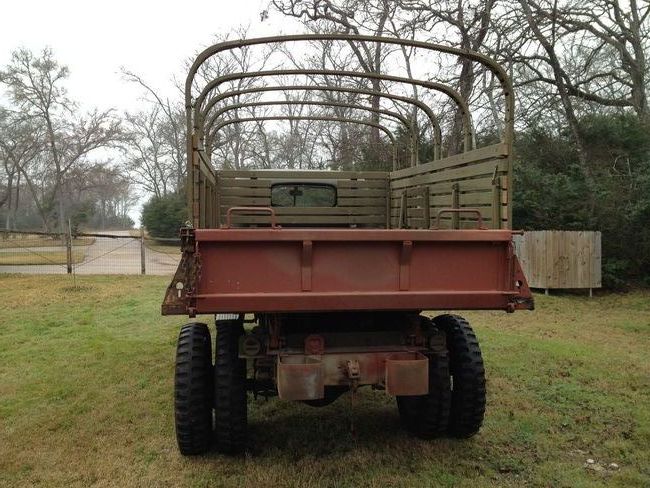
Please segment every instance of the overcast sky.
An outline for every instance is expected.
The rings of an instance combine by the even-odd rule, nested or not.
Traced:
[[[273,12],[266,22],[260,22],[260,12],[268,6],[269,0],[195,0],[190,2],[162,0],[115,0],[102,2],[75,0],[24,0],[20,1],[3,1],[1,8],[3,23],[0,33],[0,66],[9,62],[10,52],[19,47],[26,47],[37,52],[46,46],[51,47],[60,63],[69,66],[71,74],[67,84],[70,96],[88,108],[95,106],[102,108],[114,107],[120,110],[133,109],[138,105],[139,89],[123,81],[120,72],[121,65],[138,73],[159,91],[171,96],[179,96],[174,89],[172,77],[183,78],[183,61],[200,49],[212,43],[215,34],[226,32],[239,25],[250,25],[249,37],[302,31],[300,25]]]
[[[270,18],[264,22],[260,22],[260,12],[268,7],[269,0],[195,0],[191,2],[163,0],[115,0],[102,2],[75,0],[4,0],[0,6],[4,24],[0,30],[0,67],[7,64],[14,49],[24,47],[37,52],[48,46],[52,48],[57,60],[70,68],[70,76],[66,83],[70,98],[80,103],[85,110],[95,107],[102,109],[115,108],[121,112],[143,108],[142,90],[135,85],[124,81],[119,68],[124,67],[139,74],[160,93],[181,100],[181,94],[176,90],[173,77],[184,80],[183,61],[213,42],[215,35],[243,25],[249,27],[249,37],[301,32],[302,28],[298,23],[272,12]],[[143,193],[141,200],[129,213],[137,223],[141,206],[146,197]]]

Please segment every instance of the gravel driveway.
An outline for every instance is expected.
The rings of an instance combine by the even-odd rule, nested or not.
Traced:
[[[86,251],[84,261],[73,266],[76,274],[141,274],[141,246],[139,238],[131,238],[128,231],[111,231],[101,233],[118,236],[122,238],[96,237],[94,243],[88,246],[77,246],[73,249]],[[146,274],[157,275],[173,275],[180,260],[180,255],[172,255],[155,251],[145,248],[145,268]],[[66,265],[0,265],[0,273],[56,274],[66,273]],[[49,248],[34,248],[35,252],[46,250],[66,250],[63,246]],[[0,252],[30,252],[25,249],[17,248],[15,249],[2,249]]]

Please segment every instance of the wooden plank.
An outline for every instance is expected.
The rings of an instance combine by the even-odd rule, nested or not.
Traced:
[[[406,225],[408,217],[407,193],[403,192],[401,197],[398,218],[398,228],[402,228]]]
[[[218,191],[221,196],[264,196],[270,198],[270,188],[220,188]]]
[[[378,207],[272,207],[277,215],[294,215],[298,216],[321,215],[329,215],[333,216],[340,215],[385,215],[385,206],[380,206]],[[229,207],[225,206],[222,209],[222,214],[226,212]]]
[[[541,232],[528,232],[524,235],[527,237],[528,253],[530,265],[529,274],[529,285],[538,288],[545,288],[544,284],[546,283],[546,263],[545,240],[545,235]]]
[[[481,207],[471,207],[479,210],[484,220],[492,221],[492,216],[491,207],[487,206]],[[425,217],[424,209],[420,207],[408,207],[408,216]],[[431,206],[430,209],[430,217],[432,222],[436,219],[438,212],[444,208],[449,208],[448,206],[442,207]],[[391,208],[391,217],[398,217],[401,209],[393,207],[395,208]],[[465,220],[469,219],[476,220],[476,218],[472,218],[468,212],[468,214],[459,214],[459,220]],[[449,216],[443,214],[443,218],[449,218],[453,220],[453,217],[450,213]]]
[[[229,178],[219,177],[219,188],[240,188],[244,187],[257,188],[268,188],[272,185],[272,180],[266,179],[235,178]]]
[[[395,180],[391,181],[391,189],[402,189],[406,187],[428,184],[445,181],[458,180],[481,176],[490,175],[494,173],[495,168],[497,168],[497,174],[505,172],[508,168],[507,161],[503,160],[491,161],[439,172],[422,174],[399,180]]]
[[[218,176],[225,178],[251,178],[272,179],[285,178],[293,180],[296,179],[357,179],[378,179],[383,180],[387,178],[388,173],[381,171],[364,171],[360,172],[350,171],[331,171],[309,170],[279,170],[272,169],[268,170],[221,170],[217,171]]]
[[[593,249],[591,257],[591,282],[592,288],[600,288],[602,285],[602,260],[601,237],[601,231],[592,232],[593,245]]]
[[[380,189],[338,189],[336,194],[340,197],[386,197],[386,192],[384,188]]]
[[[479,205],[492,205],[493,195],[487,191],[484,192],[460,193],[459,198],[460,204],[464,206]],[[429,196],[429,201],[433,204],[452,207],[452,196],[450,192],[446,194],[442,195]],[[409,206],[415,205],[419,205],[423,200],[421,195],[408,197]],[[400,200],[399,198],[392,198],[391,201],[393,205],[397,205]]]
[[[423,187],[423,203],[422,201],[423,209],[423,214],[424,224],[423,228],[429,228],[431,220],[430,215],[431,206],[430,204],[429,191],[427,187]]]
[[[416,229],[419,228],[425,228],[425,221],[423,218],[419,217],[409,217],[408,220],[407,224],[408,228]]]
[[[271,201],[270,197],[241,196],[225,196],[221,198],[221,204],[223,207],[244,206],[271,206]]]
[[[254,188],[270,188],[273,184],[309,182],[310,178],[303,178],[299,177],[291,178],[282,178],[281,181],[265,178],[261,179],[253,178],[222,178],[220,180],[220,187],[227,188],[237,187]],[[385,179],[339,179],[332,181],[327,181],[338,188],[385,188]]]
[[[452,185],[452,209],[460,209],[460,197],[459,193],[460,191],[458,182]],[[460,219],[460,215],[455,212],[452,216],[452,226],[455,230],[459,228]]]
[[[337,180],[336,183],[337,188],[380,188],[385,190],[386,180],[384,179],[376,179],[372,180]]]
[[[372,216],[320,216],[316,215],[294,216],[281,215],[277,217],[278,223],[283,224],[309,225],[320,224],[340,224],[344,225],[365,224],[375,224],[382,228],[386,218],[382,215]],[[270,220],[268,216],[246,216],[237,214],[232,216],[232,223],[237,224],[269,224]]]
[[[247,204],[269,206],[271,203],[270,192],[259,191],[259,189],[253,192],[231,188],[220,192],[220,199],[223,201],[222,205],[245,205]],[[361,195],[357,197],[355,193],[351,195],[346,191],[345,195],[337,199],[337,206],[372,206],[385,205],[386,200],[384,196],[378,197],[366,197]]]
[[[468,180],[463,180],[459,182],[462,185],[461,192],[481,191],[491,191],[492,187],[492,175],[490,175],[485,177]],[[445,181],[445,182],[434,183],[429,185],[431,196],[446,195],[451,193],[452,182]],[[391,189],[391,198],[398,198],[403,189]],[[411,188],[407,188],[407,190],[414,188],[414,187]]]
[[[490,159],[499,159],[507,157],[508,153],[508,148],[506,144],[501,143],[483,147],[466,152],[416,166],[394,171],[390,173],[391,180],[395,180],[427,172],[439,170],[463,164],[469,164]]]
[[[206,228],[206,188],[207,188],[205,176],[201,175],[200,179],[199,188],[199,207],[200,211],[199,220],[199,224],[200,228]]]
[[[352,196],[350,197],[341,197],[337,199],[337,206],[372,206],[385,205],[386,199],[385,197],[358,197]]]
[[[476,191],[484,191],[491,190],[492,175],[481,178],[476,178],[459,181],[461,185],[461,192]],[[434,195],[444,193],[450,193],[452,182],[442,182],[430,185],[431,195]]]
[[[200,153],[199,160],[199,171],[210,183],[215,184],[216,182],[216,178],[215,173],[207,162],[206,162],[203,157]]]
[[[458,227],[460,229],[477,229],[477,219],[468,219],[466,220],[460,220]],[[440,225],[439,229],[453,229],[453,220],[450,218],[444,218],[440,220]],[[489,220],[484,220],[484,224],[489,226]],[[435,220],[432,220],[432,225],[435,225]]]
[[[494,225],[499,228],[502,215],[501,212],[501,193],[500,180],[501,178],[497,176],[493,183],[491,208],[492,206],[492,220]]]
[[[590,259],[593,251],[592,246],[593,242],[588,232],[580,231],[575,233],[576,235],[576,255],[575,253],[576,268],[573,272],[575,278],[575,282],[579,285],[575,287],[592,288],[590,276],[591,272]]]

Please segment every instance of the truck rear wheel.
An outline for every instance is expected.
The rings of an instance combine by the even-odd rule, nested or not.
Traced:
[[[420,396],[397,396],[396,398],[401,421],[406,430],[418,437],[425,439],[431,439],[443,436],[447,431],[451,400],[449,368],[448,355],[444,352],[432,352],[428,354],[429,360],[429,394]]]
[[[175,369],[174,395],[176,436],[179,449],[182,455],[193,455],[205,453],[209,449],[212,437],[212,379],[213,373],[210,332],[206,324],[200,323],[189,323],[182,327],[178,338]]]
[[[238,319],[231,320],[216,320],[216,326],[217,332],[214,382],[215,402],[215,426],[216,444],[219,451],[229,454],[236,454],[244,450],[246,442],[247,424],[246,359],[239,359],[239,338],[244,332],[242,321]]]
[[[486,395],[485,372],[481,351],[474,331],[465,319],[456,315],[442,315],[433,319],[434,324],[446,333],[447,345],[450,356],[450,371],[452,382],[452,394],[448,433],[452,436],[458,438],[469,438],[478,432],[482,424],[484,416],[486,403]]]

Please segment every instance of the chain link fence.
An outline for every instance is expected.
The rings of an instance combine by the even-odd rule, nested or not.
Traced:
[[[98,233],[49,233],[34,231],[0,231],[0,273],[59,274],[132,274],[173,275],[180,260],[180,239],[156,239],[148,237],[141,230],[121,230]]]

